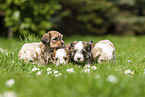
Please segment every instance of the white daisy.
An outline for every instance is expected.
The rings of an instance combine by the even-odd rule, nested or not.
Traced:
[[[90,72],[90,69],[87,69],[83,70],[83,72],[88,73]]]
[[[53,70],[50,68],[45,69],[48,71],[49,71]]]
[[[132,71],[131,74],[134,74],[134,71]]]
[[[107,77],[107,81],[110,81],[108,82],[115,84],[113,83],[117,83],[117,79],[114,75],[110,75]]]
[[[88,64],[83,67],[85,68],[90,68],[92,66]]]
[[[37,75],[41,75],[41,71],[39,71],[35,74]]]
[[[55,74],[59,72],[57,70],[53,70],[54,75]]]
[[[6,56],[8,56],[8,53],[5,53]]]
[[[70,68],[70,69],[65,70],[70,73],[74,73],[74,71],[75,73],[74,68]]]
[[[97,70],[97,67],[96,66],[92,66],[91,69],[96,70]]]
[[[2,97],[1,93],[0,96],[1,97]]]
[[[11,53],[14,55],[14,52]]]
[[[34,71],[38,70],[40,69],[35,67],[31,70]]]
[[[80,65],[76,67],[82,67]]]
[[[48,71],[47,74],[51,74],[52,72],[53,71]]]
[[[62,73],[59,73],[55,75],[56,77],[62,75]]]
[[[131,73],[131,70],[129,69],[127,70],[125,70],[125,74]]]
[[[128,60],[128,63],[132,62],[130,61],[132,60]]]
[[[4,91],[3,97],[17,97],[16,93],[13,91],[6,91],[5,93]]]
[[[9,79],[11,80],[6,81],[6,85],[10,87],[12,87],[13,86],[15,82],[14,79]]]

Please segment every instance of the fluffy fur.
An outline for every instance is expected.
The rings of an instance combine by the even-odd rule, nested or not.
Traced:
[[[65,48],[59,48],[61,49],[54,50],[54,52],[52,54],[52,59],[54,60],[54,64],[56,64],[56,66],[63,64],[64,64],[68,63],[70,58],[69,57],[69,50]]]
[[[93,49],[93,55],[95,59],[96,60],[98,61],[96,62],[102,63],[100,62],[104,60],[107,61],[115,61],[116,54],[115,53],[115,48],[113,44],[113,43],[108,40],[102,40],[96,43],[94,48]]]
[[[19,61],[20,60],[24,60],[24,62],[29,62],[30,61],[35,62],[36,60],[39,64],[39,62],[45,63],[43,62],[42,62],[41,58],[40,54],[41,56],[41,51],[42,43],[40,42],[38,43],[25,43],[22,47],[18,54]]]
[[[92,64],[93,62],[93,56],[92,52],[93,42],[92,41],[88,42],[82,41],[75,41],[69,44],[70,45],[69,50],[70,48],[70,57],[72,62],[73,62],[84,64],[88,64],[86,63]]]

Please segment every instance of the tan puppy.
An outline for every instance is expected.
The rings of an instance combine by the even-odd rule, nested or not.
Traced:
[[[30,61],[37,62],[41,64],[49,64],[47,63],[51,62],[51,54],[54,50],[55,49],[59,48],[64,47],[64,41],[62,39],[63,35],[56,31],[49,31],[48,33],[44,34],[42,38],[41,39],[42,42],[38,43],[27,43],[22,46],[21,50],[20,50],[18,55],[19,59],[22,59],[27,62]]]
[[[56,66],[63,64],[64,64],[68,63],[70,58],[69,57],[69,50],[66,48],[59,48],[61,49],[54,50],[54,52],[52,54],[52,58],[54,61],[53,60],[54,64],[56,64]]]
[[[102,63],[100,62],[104,60],[107,61],[115,61],[115,56],[116,58],[115,52],[115,48],[113,44],[113,43],[108,40],[102,40],[96,43],[94,48],[93,49],[93,55],[95,59],[96,60],[98,61],[96,62]]]
[[[40,42],[38,43],[25,43],[22,47],[18,54],[19,61],[20,60],[24,60],[24,62],[30,62],[28,61],[37,62],[39,63],[41,61],[39,59],[41,58],[40,54],[41,56],[41,51],[42,43]]]

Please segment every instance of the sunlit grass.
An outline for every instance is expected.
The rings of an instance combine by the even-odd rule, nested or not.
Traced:
[[[41,40],[38,38],[29,38],[22,41],[13,39],[14,40],[7,40],[1,37],[0,44],[0,95],[4,95],[6,93],[10,93],[17,94],[14,96],[21,97],[136,97],[136,96],[140,97],[144,97],[145,91],[144,84],[145,86],[145,44],[144,42],[145,36],[136,37],[132,36],[127,36],[123,37],[117,36],[107,36],[103,37],[91,36],[79,36],[65,37],[64,35],[64,40],[66,44],[70,42],[82,40],[83,41],[88,41],[93,40],[95,44],[99,40],[105,39],[109,39],[112,43],[113,42],[116,49],[116,64],[109,62],[105,62],[101,64],[94,64],[93,66],[85,68],[76,64],[70,64],[59,66],[55,66],[51,64],[44,66],[37,66],[37,64],[26,63],[19,61],[17,55],[22,45],[26,42],[38,42]],[[14,83],[8,83],[13,86],[9,87],[6,83],[11,79],[13,79]],[[37,70],[34,70],[34,66],[35,68]],[[47,72],[51,71],[51,73]],[[97,69],[91,69],[96,68]],[[8,92],[7,91],[12,91]]]

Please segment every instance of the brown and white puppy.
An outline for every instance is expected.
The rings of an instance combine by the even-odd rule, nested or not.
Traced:
[[[41,39],[42,42],[38,43],[27,43],[22,46],[21,50],[20,50],[18,55],[19,59],[23,59],[25,61],[30,61],[30,60],[34,62],[38,62],[37,61],[42,65],[43,64],[49,64],[47,63],[51,62],[51,54],[54,50],[55,49],[59,48],[64,47],[64,41],[62,40],[63,36],[63,35],[56,31],[49,31],[48,33],[44,34],[42,38]]]
[[[54,60],[53,63],[57,65],[55,66],[59,66],[59,65],[68,63],[70,58],[69,57],[69,50],[66,48],[59,48],[61,49],[54,50],[54,52],[52,54],[52,59]]]
[[[92,50],[94,43],[93,45],[93,41],[86,42],[84,41],[75,41],[69,44],[70,45],[69,50],[70,48],[70,58],[72,62],[74,62],[79,63],[84,65],[87,64],[93,64],[94,60],[93,57]]]
[[[93,55],[96,61],[97,59],[97,62],[102,63],[101,61],[104,61],[102,60],[107,61],[115,61],[116,56],[115,52],[115,48],[113,44],[113,43],[108,40],[102,40],[96,43],[94,48],[93,49]]]
[[[64,47],[64,41],[62,40],[63,36],[63,35],[56,31],[49,31],[48,33],[44,34],[42,38],[41,37],[42,44],[43,42],[42,51],[41,55],[45,63],[48,64],[50,61],[52,64],[51,54],[51,52],[52,54],[54,50],[60,48]]]

